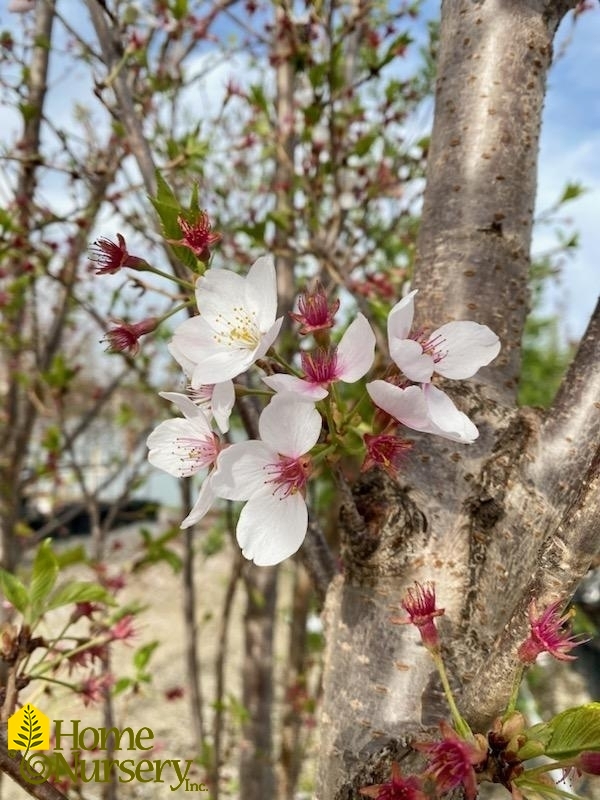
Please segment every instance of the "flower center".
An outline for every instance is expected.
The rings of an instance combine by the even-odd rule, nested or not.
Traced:
[[[269,477],[264,482],[275,486],[273,494],[281,493],[282,499],[303,489],[308,479],[310,470],[310,460],[307,456],[298,458],[290,457],[279,455],[277,462],[265,466],[265,471]]]
[[[443,360],[448,354],[448,350],[445,349],[446,341],[443,336],[437,335],[430,339],[425,332],[421,330],[412,335],[410,338],[416,341],[421,345],[424,354],[430,355],[436,364]]]
[[[216,317],[215,324],[217,331],[213,339],[218,343],[249,350],[255,350],[259,345],[261,338],[261,333],[257,324],[255,315],[250,313],[242,306],[234,306],[227,317],[221,314]]]
[[[180,459],[185,466],[185,474],[189,476],[201,469],[211,465],[215,460],[218,454],[218,439],[213,435],[212,438],[208,438],[204,440],[192,437],[178,437],[176,440],[176,446],[175,453]]]
[[[304,352],[301,353],[301,363],[306,376],[310,383],[321,385],[328,384],[335,380],[337,376],[337,354],[335,349],[329,350],[320,349],[312,353]]]

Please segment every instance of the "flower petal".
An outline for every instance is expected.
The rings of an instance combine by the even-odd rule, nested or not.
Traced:
[[[363,377],[370,368],[374,360],[375,336],[369,323],[364,315],[359,313],[356,318],[350,325],[342,337],[337,348],[337,378],[347,383],[352,383]]]
[[[211,411],[218,426],[222,433],[226,433],[229,429],[229,420],[235,401],[235,390],[233,382],[230,379],[216,384],[213,389],[211,400]]]
[[[302,395],[308,400],[318,401],[326,397],[329,392],[321,386],[299,378],[295,376],[282,374],[277,374],[270,376],[265,376],[261,379],[272,389],[279,393],[287,392]]]
[[[192,419],[199,416],[205,416],[203,411],[185,394],[174,392],[159,392],[159,396],[172,402],[184,415],[188,419]]]
[[[223,312],[227,313],[231,307],[233,299],[242,300],[245,294],[245,286],[246,278],[230,270],[210,268],[197,280],[195,291],[197,307],[209,326],[213,327],[216,318]]]
[[[243,508],[237,525],[236,536],[245,558],[252,560],[259,566],[270,566],[281,562],[295,553],[301,545],[306,535],[308,523],[308,514],[306,504],[301,494],[297,492],[284,497],[276,496],[269,492],[262,492],[253,496]]]
[[[408,339],[395,339],[389,341],[390,353],[391,357],[404,374],[409,380],[421,383],[429,382],[433,373],[435,366],[433,356],[423,352],[423,348],[419,342]]]
[[[189,514],[181,523],[180,528],[183,529],[190,527],[202,519],[210,509],[216,499],[212,485],[212,477],[214,473],[213,471],[204,481],[202,485],[197,499]]]
[[[149,449],[148,461],[153,465],[176,477],[188,477],[209,466],[214,462],[217,456],[217,447],[214,435],[204,415],[200,411],[200,416],[190,419],[177,418],[164,421],[148,436],[146,444]]]
[[[393,339],[406,339],[409,335],[413,320],[414,314],[414,297],[418,290],[413,290],[398,302],[390,311],[387,322],[388,339],[391,347],[391,343]]]
[[[259,430],[261,439],[275,452],[290,457],[298,457],[309,451],[317,442],[321,432],[322,424],[322,419],[314,404],[301,397],[297,397],[288,392],[275,395],[269,404],[262,412],[259,419]]]
[[[440,341],[439,348],[445,352],[444,356],[435,366],[435,371],[446,378],[455,379],[465,379],[473,376],[482,367],[490,363],[499,353],[501,346],[498,336],[488,327],[472,321],[454,321],[441,326],[429,336],[430,341]]]
[[[173,336],[167,347],[170,353],[173,357],[180,365],[187,376],[191,378],[193,370],[199,359],[202,355],[202,351],[197,349],[196,343],[200,321],[199,317],[195,316],[184,321],[175,330]]]
[[[277,337],[283,323],[283,317],[279,317],[271,326],[262,337],[260,342],[253,356],[254,361],[264,356],[267,352]]]
[[[273,257],[270,254],[257,259],[249,270],[245,280],[245,294],[247,307],[254,312],[261,330],[266,330],[272,326],[277,312],[277,288],[276,275]]]
[[[212,483],[215,494],[220,497],[231,500],[247,500],[255,493],[265,489],[267,476],[264,467],[277,461],[277,454],[265,444],[257,440],[252,440],[231,445],[220,452],[212,478]]]
[[[464,413],[458,410],[451,399],[442,391],[432,384],[428,384],[423,389],[431,424],[430,432],[451,440],[464,443],[471,443],[477,439],[479,435],[478,429]]]
[[[430,425],[426,400],[421,388],[416,386],[401,388],[382,380],[376,380],[366,385],[366,389],[373,401],[377,406],[408,427],[420,431],[426,431]]]

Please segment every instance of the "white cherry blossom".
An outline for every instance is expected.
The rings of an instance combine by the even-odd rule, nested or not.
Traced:
[[[472,443],[479,437],[478,429],[464,413],[458,410],[450,398],[442,391],[432,384],[402,388],[382,380],[376,380],[366,385],[368,393],[375,404],[407,427],[414,430],[437,435],[450,440],[463,443]]]
[[[160,395],[172,401],[185,416],[181,418],[174,418],[161,422],[149,436],[146,443],[149,450],[148,459],[150,463],[177,478],[189,477],[212,467],[218,456],[220,445],[218,438],[211,429],[210,423],[205,413],[185,395],[174,393],[164,393]],[[216,498],[211,486],[212,472],[204,479],[199,495],[190,513],[180,527],[188,527],[201,519],[208,511]]]
[[[374,360],[375,336],[365,316],[360,312],[346,330],[337,346],[328,350],[319,350],[310,353],[306,352],[301,353],[302,366],[305,373],[305,378],[280,374],[264,377],[263,381],[271,388],[278,392],[296,392],[316,401],[323,399],[328,393],[327,387],[336,380],[352,384],[363,377],[370,368]]]
[[[276,319],[277,292],[274,262],[271,256],[263,256],[254,263],[245,277],[223,269],[210,269],[196,282],[196,298],[199,315],[186,320],[175,331],[168,350],[190,376],[192,385],[195,389],[206,384],[217,384],[231,379],[244,372],[258,359],[265,355],[279,333],[283,318]]]
[[[261,566],[277,564],[295,553],[304,541],[308,524],[308,513],[303,491],[309,476],[310,460],[307,454],[317,442],[321,431],[321,417],[312,403],[286,392],[275,396],[259,417],[260,439],[234,444],[220,453],[211,483],[216,496],[231,500],[246,501],[239,518],[236,531],[237,540],[245,557]]]
[[[457,321],[446,323],[427,336],[417,333],[411,338],[410,334],[414,313],[414,298],[418,290],[414,290],[396,304],[390,312],[387,323],[389,347],[391,357],[409,380],[422,383],[429,383],[434,372],[444,377],[452,379],[465,379],[473,376],[481,367],[490,363],[500,352],[500,341],[496,334],[488,327],[472,321]]]

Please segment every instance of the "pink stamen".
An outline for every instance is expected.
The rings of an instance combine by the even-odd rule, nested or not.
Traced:
[[[448,354],[448,350],[445,349],[446,341],[443,336],[440,335],[430,338],[422,328],[408,337],[420,344],[424,353],[431,356],[436,364],[443,360]]]
[[[277,463],[266,465],[265,470],[270,476],[264,483],[276,485],[273,494],[281,493],[284,498],[303,489],[308,479],[310,470],[310,459],[307,457],[296,458],[279,455]]]
[[[335,349],[327,350],[320,349],[312,353],[304,352],[301,353],[301,363],[306,376],[310,383],[321,385],[328,384],[335,380],[337,376],[337,354]]]

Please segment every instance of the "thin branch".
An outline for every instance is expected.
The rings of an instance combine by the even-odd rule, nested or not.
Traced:
[[[8,751],[6,733],[4,730],[0,730],[0,772],[6,774],[28,794],[38,800],[67,800],[67,797],[54,786],[46,781],[40,784],[33,784],[26,780],[21,773],[20,768],[23,757],[19,754],[14,757],[10,756]]]

